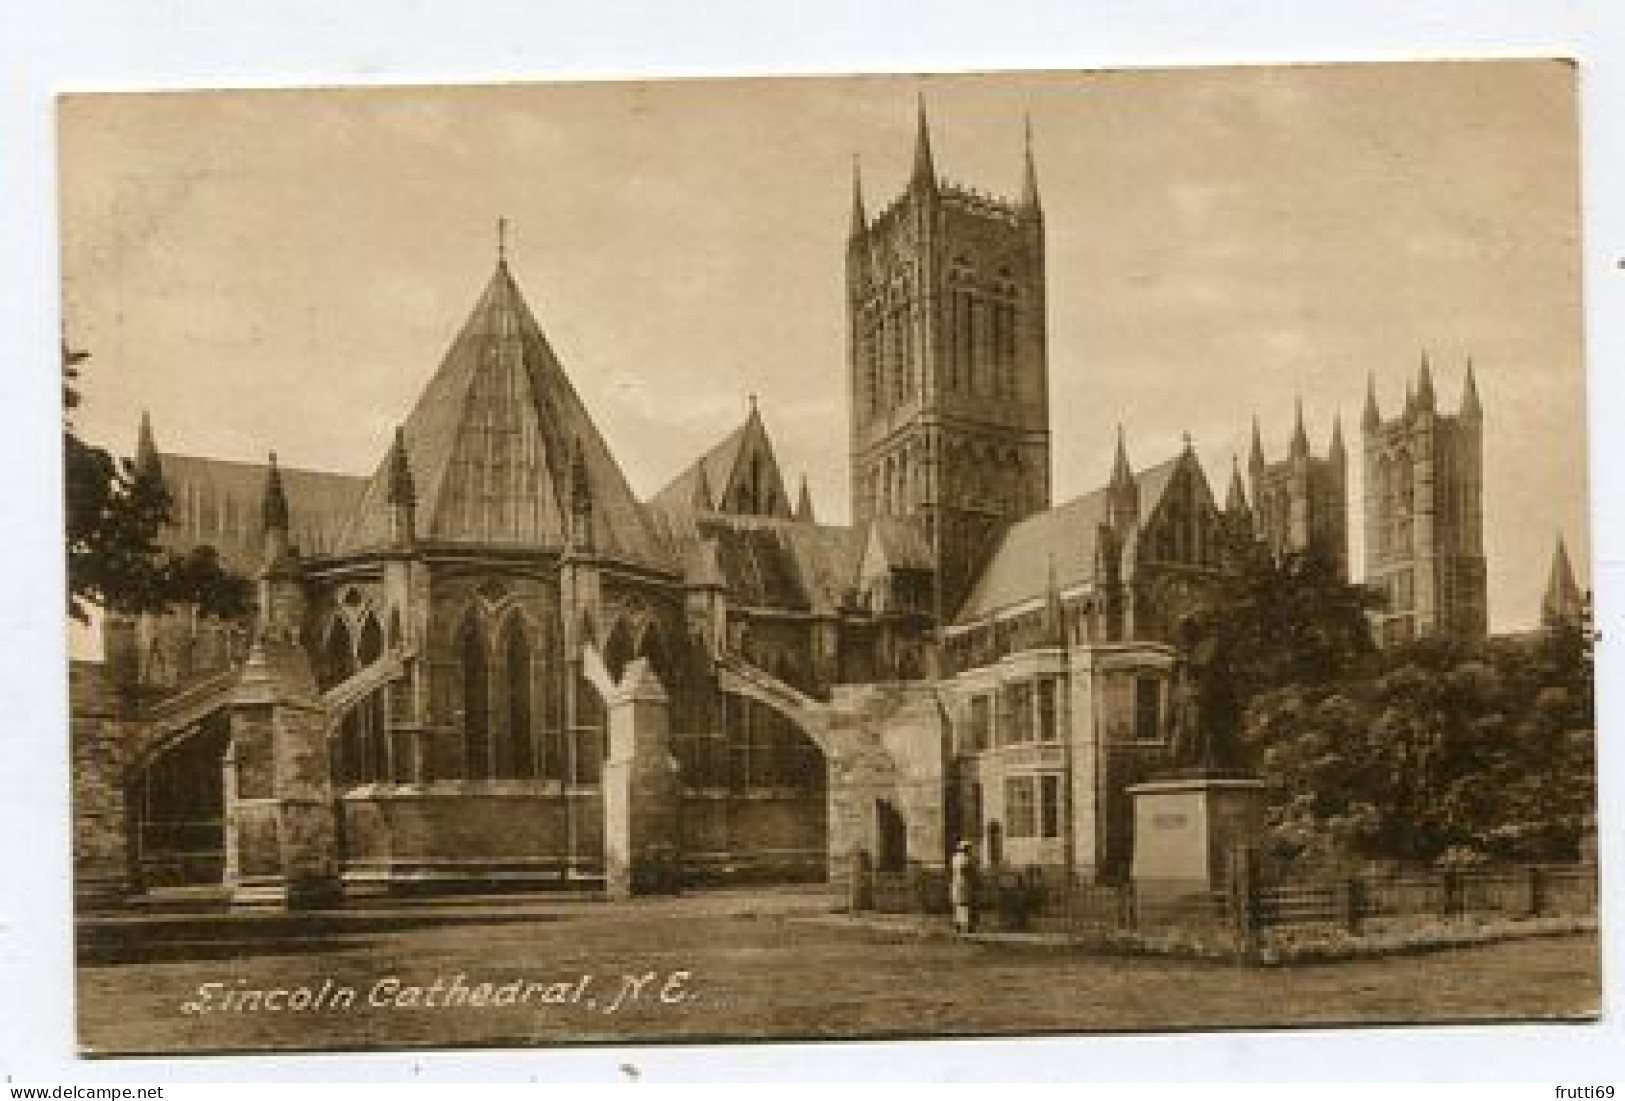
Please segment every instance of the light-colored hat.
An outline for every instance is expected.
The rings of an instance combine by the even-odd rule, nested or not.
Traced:
[[[959,851],[969,851],[971,848],[971,842],[967,840],[962,840],[957,847]]]

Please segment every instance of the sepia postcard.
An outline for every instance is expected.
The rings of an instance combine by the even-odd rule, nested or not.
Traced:
[[[83,94],[59,100],[76,1025],[90,1055],[1038,1034],[1596,1018],[1601,996],[1576,65],[1538,59],[1154,70]]]

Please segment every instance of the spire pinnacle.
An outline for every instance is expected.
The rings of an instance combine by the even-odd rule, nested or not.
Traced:
[[[387,502],[392,505],[410,507],[416,503],[415,488],[405,441],[404,426],[397,426],[390,452]]]
[[[691,502],[692,506],[696,512],[710,512],[715,511],[715,498],[703,460],[697,467],[697,476]]]
[[[1362,419],[1362,429],[1367,432],[1373,431],[1380,425],[1381,421],[1376,395],[1374,372],[1369,372],[1368,377],[1368,383],[1366,399]]]
[[[398,548],[408,548],[414,544],[416,536],[416,493],[406,445],[404,425],[397,425],[388,459],[387,492],[386,497],[390,510],[391,543]]]
[[[1066,643],[1065,635],[1064,612],[1055,566],[1054,553],[1047,554],[1047,568],[1043,625],[1044,642],[1051,646],[1062,646]]]
[[[1123,426],[1119,423],[1117,427],[1116,446],[1111,481],[1113,488],[1133,483],[1133,474],[1127,457]]]
[[[801,476],[797,503],[794,516],[796,520],[809,523],[814,522],[815,518],[807,477],[804,472]]]
[[[1108,488],[1108,523],[1120,536],[1125,534],[1139,523],[1139,489],[1128,460],[1122,425],[1118,424],[1116,450],[1111,478]]]
[[[862,194],[861,167],[858,155],[854,153],[852,162],[853,195],[849,239],[856,240],[862,237],[867,231],[867,218]]]
[[[1340,412],[1336,412],[1334,416],[1333,427],[1327,455],[1335,462],[1343,462],[1346,457],[1346,452]]]
[[[1467,362],[1461,405],[1461,416],[1473,420],[1481,419],[1482,412],[1475,378],[1474,367],[1470,357]]]
[[[1021,205],[1023,209],[1036,214],[1040,212],[1040,204],[1033,150],[1031,115],[1027,113],[1024,117],[1024,160]]]
[[[270,452],[261,504],[263,556],[257,575],[262,584],[270,584],[296,577],[300,571],[297,554],[290,542],[290,515],[276,454]],[[262,624],[275,619],[279,602],[274,599],[274,587],[271,593],[262,588]]]
[[[1251,469],[1261,469],[1265,464],[1264,456],[1258,417],[1255,413],[1252,419],[1251,441],[1248,464]]]
[[[269,463],[262,498],[262,526],[267,533],[274,532],[286,536],[289,530],[289,509],[284,490],[276,453],[269,452]]]
[[[1306,457],[1309,453],[1308,441],[1304,423],[1302,400],[1299,396],[1295,401],[1295,421],[1294,430],[1290,445],[1290,454],[1294,457]]]
[[[134,462],[135,473],[138,478],[154,478],[162,480],[162,468],[152,429],[149,412],[143,409],[138,430],[138,437]]]
[[[1435,409],[1435,395],[1428,354],[1423,350],[1418,375],[1416,394],[1416,402],[1419,412],[1432,413]]]
[[[1247,512],[1248,506],[1242,475],[1239,457],[1233,454],[1232,459],[1232,473],[1226,496],[1225,511],[1233,516],[1243,515]]]
[[[917,107],[917,129],[911,185],[932,191],[936,190],[936,176],[931,148],[929,130],[923,92],[918,94]]]
[[[1541,611],[1543,625],[1550,627],[1562,623],[1579,624],[1583,612],[1581,595],[1575,579],[1563,537],[1559,532],[1553,556],[1546,590],[1543,598]]]

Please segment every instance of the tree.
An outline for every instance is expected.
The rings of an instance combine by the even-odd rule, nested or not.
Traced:
[[[1595,822],[1593,640],[1588,614],[1529,637],[1467,644],[1435,636],[1379,652],[1371,640],[1366,613],[1378,605],[1373,591],[1342,581],[1330,559],[1314,553],[1273,556],[1249,537],[1233,546],[1226,575],[1209,588],[1203,606],[1183,624],[1183,644],[1198,678],[1198,709],[1219,763],[1244,764],[1268,782],[1275,797],[1269,812],[1270,839],[1285,853],[1331,861],[1376,858],[1423,862],[1459,856],[1481,859],[1572,859]]]
[[[1595,819],[1594,754],[1588,668],[1572,639],[1548,632],[1531,639],[1500,639],[1472,645],[1429,638],[1385,653],[1378,662],[1335,684],[1289,685],[1258,696],[1248,714],[1245,739],[1260,772],[1279,792],[1270,820],[1274,839],[1286,850],[1344,857],[1430,861],[1461,856],[1477,859],[1573,859]]]
[[[119,613],[159,612],[179,603],[193,603],[205,614],[234,619],[248,611],[249,586],[247,580],[224,569],[214,548],[203,546],[181,556],[162,549],[159,534],[170,519],[172,504],[156,462],[138,464],[81,440],[72,425],[72,412],[79,407],[78,376],[90,353],[69,348],[63,343],[64,454],[68,591],[67,611],[76,621],[87,622],[90,604]]]
[[[1249,704],[1260,694],[1289,685],[1306,686],[1332,684],[1373,660],[1375,652],[1366,616],[1379,600],[1372,590],[1342,580],[1334,562],[1317,550],[1276,555],[1249,537],[1230,554],[1229,568],[1206,591],[1202,604],[1183,624],[1181,641],[1198,675],[1198,708],[1218,761],[1232,764],[1245,755],[1240,736]]]

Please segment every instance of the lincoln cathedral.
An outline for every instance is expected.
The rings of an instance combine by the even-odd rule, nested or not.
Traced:
[[[1242,540],[1282,553],[1318,550],[1349,576],[1349,455],[1340,422],[1318,446],[1299,415],[1272,457],[1255,421],[1250,454],[1229,473],[1222,505],[1188,438],[1173,454],[1140,455],[1123,429],[1093,491],[1053,499],[1044,208],[1029,134],[1016,198],[997,198],[939,175],[922,107],[906,190],[872,207],[855,176],[845,254],[849,412],[850,523],[828,523],[804,482],[785,477],[755,398],[737,428],[644,499],[632,489],[503,255],[436,369],[426,348],[421,396],[377,446],[369,477],[188,456],[143,420],[136,466],[166,484],[174,506],[166,540],[175,550],[207,545],[258,586],[254,616],[226,623],[186,611],[106,618],[104,666],[74,679],[76,873],[83,896],[112,900],[180,885],[213,885],[239,904],[272,904],[428,887],[585,887],[617,894],[723,881],[840,880],[860,852],[882,869],[941,865],[960,838],[975,840],[980,860],[1063,866],[1101,880],[1126,876],[1134,822],[1124,790],[1168,764],[1180,626]],[[1365,580],[1385,597],[1372,629],[1383,644],[1431,633],[1476,638],[1487,632],[1480,403],[1469,364],[1450,413],[1425,359],[1401,409],[1385,419],[1373,390],[1360,425]]]

